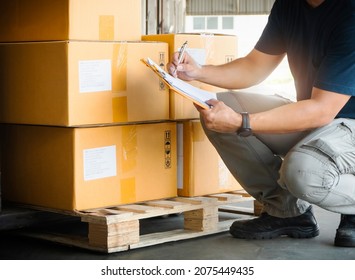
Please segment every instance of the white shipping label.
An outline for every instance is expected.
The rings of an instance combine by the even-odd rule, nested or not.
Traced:
[[[116,176],[117,175],[116,152],[116,147],[114,144],[113,146],[103,147],[91,149],[87,149],[83,151],[84,173],[84,180],[86,181]]]
[[[82,93],[96,92],[105,91],[112,91],[112,77],[111,64],[111,60],[88,60],[86,61],[79,61],[79,92]]]

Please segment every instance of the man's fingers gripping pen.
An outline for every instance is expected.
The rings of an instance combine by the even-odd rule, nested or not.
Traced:
[[[176,67],[180,64],[181,64],[182,61],[184,57],[184,54],[186,50],[187,44],[188,42],[186,41],[182,46],[179,51],[179,53],[178,62]],[[177,70],[177,68],[175,68],[174,75],[176,74]]]

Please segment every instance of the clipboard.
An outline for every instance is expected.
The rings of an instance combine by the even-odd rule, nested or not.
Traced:
[[[172,76],[163,69],[150,58],[142,59],[140,60],[155,73],[158,77],[162,79],[165,84],[172,90],[193,102],[203,108],[208,109],[211,107],[205,102],[211,99],[217,99],[215,93],[214,93],[197,88],[186,82]]]

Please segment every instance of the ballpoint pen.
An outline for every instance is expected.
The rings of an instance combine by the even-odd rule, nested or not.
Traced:
[[[186,41],[182,46],[179,51],[178,64],[176,65],[178,65],[182,62],[184,55],[184,54],[186,50],[187,44],[188,42]],[[174,72],[174,76],[175,75],[177,71],[177,67]]]

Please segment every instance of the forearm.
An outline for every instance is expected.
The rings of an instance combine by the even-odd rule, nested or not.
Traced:
[[[333,121],[339,111],[343,108],[350,98],[350,96],[322,90],[315,88],[313,90],[311,99],[305,100],[275,108],[271,110],[250,115],[251,120],[250,120],[252,127],[256,133],[283,133],[301,131],[317,128],[328,124]]]
[[[296,102],[267,111],[253,114],[250,114],[250,123],[255,133],[286,133],[309,130],[315,128],[323,126],[330,122],[335,117],[323,111],[321,107],[313,100],[306,100],[304,101]]]
[[[201,67],[198,75],[197,80],[220,87],[228,89],[241,89],[253,86],[263,81],[276,67],[282,60],[284,56],[284,54],[272,56],[273,55],[267,55],[254,49],[246,56],[235,60],[229,63],[217,66],[207,65]]]
[[[202,66],[201,71],[201,76],[198,80],[202,82],[207,83],[219,87],[229,89],[242,89],[250,87],[255,85],[262,81],[257,75],[253,75],[253,71],[248,68],[240,65],[246,64],[241,58],[240,61],[235,61],[232,65],[231,63],[217,66],[212,65],[208,65]]]

